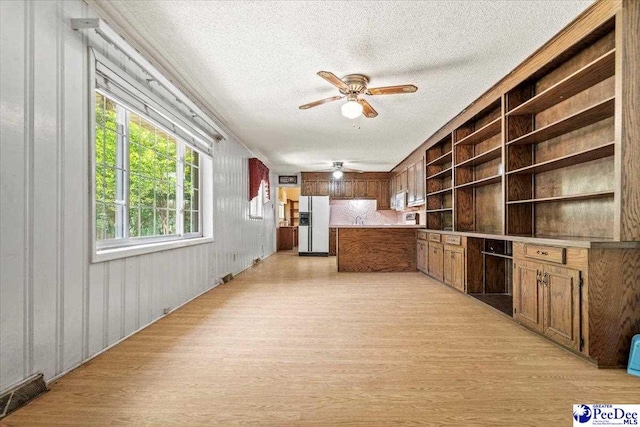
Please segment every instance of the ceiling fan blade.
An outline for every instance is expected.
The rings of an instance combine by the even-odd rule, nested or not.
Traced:
[[[344,97],[345,96],[335,96],[321,100],[313,102],[299,106],[299,109],[304,110],[333,101],[338,100]]]
[[[366,100],[362,99],[358,99],[358,103],[362,105],[363,109],[363,114],[368,118],[375,118],[378,114],[373,108]]]
[[[400,85],[398,86],[390,86],[386,87],[372,88],[368,89],[366,93],[369,95],[387,95],[396,94],[411,93],[416,92],[418,88],[414,85]]]
[[[349,89],[348,85],[345,83],[333,73],[326,71],[319,71],[317,74],[324,79],[338,88],[343,90],[348,91]]]

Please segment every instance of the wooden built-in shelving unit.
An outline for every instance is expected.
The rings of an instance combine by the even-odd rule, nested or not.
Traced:
[[[602,367],[625,367],[631,337],[640,333],[640,308],[628,302],[640,299],[640,177],[640,115],[638,111],[640,95],[640,45],[638,41],[640,2],[632,0],[617,2],[599,0],[580,17],[437,132],[391,172],[404,169],[426,153],[427,230],[422,231],[421,271],[498,309],[522,325],[583,356]]]
[[[448,135],[426,151],[426,223],[428,228],[443,230],[453,230],[453,143],[451,135]]]

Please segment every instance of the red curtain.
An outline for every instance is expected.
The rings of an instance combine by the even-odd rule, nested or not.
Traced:
[[[249,200],[251,200],[258,195],[260,186],[262,181],[266,183],[265,187],[266,199],[269,199],[270,184],[269,175],[269,170],[259,159],[255,158],[249,158]]]

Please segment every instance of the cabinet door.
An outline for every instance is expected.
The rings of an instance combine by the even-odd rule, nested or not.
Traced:
[[[377,210],[385,210],[389,209],[390,205],[389,184],[388,180],[381,180],[380,183],[379,194],[377,200]]]
[[[416,163],[415,170],[415,202],[418,204],[424,202],[425,198],[425,190],[424,161],[424,157]]]
[[[366,198],[367,192],[367,181],[363,179],[359,180],[355,180],[355,198],[360,198],[358,199]]]
[[[428,248],[429,248],[428,263],[428,274],[438,280],[443,281],[443,260],[444,262],[443,253],[443,245],[438,243],[434,243],[430,242]]]
[[[543,333],[563,345],[579,350],[580,344],[580,272],[563,267],[545,266],[542,281],[544,287],[543,308]]]
[[[465,272],[464,251],[464,247],[444,245],[443,275],[445,283],[450,285],[461,292],[465,292]]]
[[[367,182],[366,198],[371,199],[377,200],[379,196],[380,190],[380,180],[376,179],[368,179]]]
[[[344,184],[343,180],[331,180],[330,183],[330,189],[329,196],[333,199],[342,199],[344,194]]]
[[[427,245],[424,241],[418,240],[417,243],[417,267],[420,272],[428,273],[427,268]]]
[[[389,180],[389,195],[390,205],[389,205],[391,209],[395,210],[395,205],[396,185],[397,178],[398,177],[394,176]]]
[[[408,190],[407,189],[407,170],[404,170],[403,172],[398,175],[397,190],[397,192],[404,191]]]
[[[328,196],[329,194],[330,181],[328,180],[319,180],[317,181],[316,182],[316,194],[314,195],[321,196]]]
[[[353,199],[354,197],[354,181],[351,179],[345,179],[343,183],[343,198],[348,199]]]
[[[407,170],[407,187],[408,195],[407,204],[410,206],[415,204],[416,189],[415,182],[415,164],[410,166]]]
[[[535,330],[542,331],[541,307],[542,293],[542,285],[541,281],[542,273],[542,265],[518,260],[514,263],[513,292],[514,319],[519,322]]]
[[[316,181],[312,181],[306,180],[302,182],[301,193],[302,196],[313,196],[317,195],[316,192]]]

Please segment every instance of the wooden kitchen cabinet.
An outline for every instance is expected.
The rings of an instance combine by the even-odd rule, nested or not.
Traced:
[[[356,179],[355,182],[355,189],[354,193],[355,198],[359,199],[363,199],[367,197],[367,180],[363,179]]]
[[[558,343],[576,350],[580,350],[581,343],[580,322],[581,288],[581,271],[559,266],[521,260],[515,260],[514,265],[514,319],[520,323],[545,335]]]
[[[418,270],[424,273],[427,273],[428,264],[427,260],[428,248],[428,244],[426,241],[418,239],[417,242],[417,248],[416,246],[417,251],[416,255],[417,257],[416,264]]]
[[[415,188],[414,197],[415,205],[424,204],[425,200],[425,178],[424,174],[425,170],[424,157],[422,157],[415,165]]]
[[[380,180],[379,193],[377,199],[377,210],[385,210],[390,209],[389,180]]]
[[[465,252],[464,248],[460,246],[444,245],[443,254],[443,279],[444,283],[449,285],[461,292],[465,292]]]
[[[329,196],[330,190],[330,181],[328,180],[319,180],[317,181],[316,182],[316,194],[314,195],[321,196]]]
[[[444,277],[444,251],[443,244],[430,241],[428,245],[428,274],[439,281],[443,281]]]
[[[314,196],[316,192],[316,181],[314,180],[303,180],[301,186],[301,195],[304,196]]]
[[[415,164],[408,166],[407,173],[407,206],[411,206],[415,204],[416,190],[416,184],[415,180],[416,176],[415,168]]]
[[[380,180],[376,179],[369,179],[368,181],[367,179],[366,192],[366,198],[369,199],[373,199],[377,200],[379,198],[380,188]]]
[[[407,170],[403,170],[397,177],[397,187],[396,191],[398,192],[403,191],[407,191]]]

